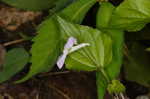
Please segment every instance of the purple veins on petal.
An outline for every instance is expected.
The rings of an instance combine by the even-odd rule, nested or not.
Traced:
[[[67,42],[64,47],[63,54],[58,58],[57,65],[60,70],[64,65],[65,61],[65,60],[68,54],[73,52],[86,46],[89,46],[91,44],[87,43],[82,43],[76,46],[73,45],[77,44],[77,42],[76,38],[72,37],[69,37],[68,41]]]
[[[63,66],[65,62],[65,60],[69,52],[69,48],[70,50],[73,46],[73,45],[77,43],[77,40],[73,37],[69,37],[68,41],[67,42],[64,47],[63,54],[58,58],[57,65],[60,70]]]
[[[62,55],[58,58],[57,65],[60,70],[63,66],[65,62],[66,56],[67,58],[67,53]]]
[[[64,47],[64,51],[65,49],[69,49],[72,48],[74,44],[77,44],[77,42],[76,38],[72,37],[69,37],[68,41],[67,42]]]

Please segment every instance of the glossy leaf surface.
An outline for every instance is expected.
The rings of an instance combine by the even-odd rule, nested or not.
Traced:
[[[113,13],[115,8],[111,3],[107,2],[104,2],[100,3],[100,6],[97,13],[96,18],[96,26],[102,28],[108,28],[110,24],[109,24],[112,17],[112,13]]]
[[[112,58],[112,42],[111,38],[107,35],[96,29],[91,28],[87,26],[78,25],[70,23],[66,21],[59,17],[58,16],[59,25],[60,23],[60,28],[62,35],[64,39],[65,40],[70,37],[75,37],[78,41],[79,45],[81,43],[88,43],[91,45],[84,48],[80,49],[77,51],[70,54],[66,61],[66,65],[68,69],[79,70],[84,70],[89,71],[96,70],[101,68],[105,68],[106,64],[108,64],[111,62]]]
[[[62,11],[62,13],[61,11],[58,15],[64,18],[64,19],[74,23],[81,23],[83,20],[85,16],[88,11],[96,2],[96,0],[77,0],[77,1],[73,3]]]
[[[113,14],[112,19],[110,23],[110,28],[116,28],[125,30],[130,31],[138,31],[142,29],[145,25],[146,24],[150,22],[150,0],[124,0],[123,3],[120,4],[115,10]]]
[[[106,31],[103,33],[107,33],[107,34],[112,37],[112,43],[113,41],[112,47],[113,45],[112,50],[112,60],[110,64],[107,64],[106,68],[105,69],[106,74],[108,75],[110,80],[111,80],[115,79],[118,75],[120,71],[120,69],[122,62],[122,50],[123,44],[124,38],[123,40],[124,35],[123,31],[114,29],[110,29],[110,23],[112,16],[112,15],[115,10],[115,8],[111,3],[107,2],[102,2],[100,7],[97,13],[96,24],[97,28],[101,30],[102,31]],[[98,83],[97,82],[98,97],[99,99],[103,99],[104,94],[106,90],[108,82],[104,79],[98,78],[101,76],[97,76],[96,79]],[[97,75],[99,74],[98,72]]]

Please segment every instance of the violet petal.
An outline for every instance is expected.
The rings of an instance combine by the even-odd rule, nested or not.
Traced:
[[[69,49],[73,47],[73,45],[77,43],[77,40],[73,37],[69,37],[68,41],[67,42],[64,47],[64,51],[65,49]]]
[[[64,54],[62,55],[58,58],[57,65],[60,70],[63,66],[64,65],[67,54]]]

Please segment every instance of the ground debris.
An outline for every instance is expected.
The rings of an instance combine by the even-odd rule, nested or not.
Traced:
[[[12,84],[8,83],[0,84],[0,94],[7,93],[15,99],[95,99],[97,98],[95,80],[91,77],[93,77],[93,73],[92,75],[88,73],[82,73],[70,72],[70,73],[58,75],[53,75],[44,77],[40,77],[32,79],[31,80],[21,84]]]
[[[0,93],[0,99],[14,99],[12,96],[6,93],[5,92],[2,96]]]
[[[42,15],[42,12],[35,12],[29,11],[25,11],[10,7],[6,6],[7,5],[0,4],[0,27],[4,28],[5,29],[10,31],[14,31],[21,25],[29,21],[31,21]]]

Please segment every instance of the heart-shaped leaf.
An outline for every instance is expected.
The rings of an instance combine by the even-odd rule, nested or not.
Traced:
[[[112,17],[110,24],[110,28],[123,29],[123,30],[134,31],[138,31],[142,29],[145,25],[146,24],[150,22],[150,0],[124,0],[124,2],[119,5],[115,10]]]
[[[62,35],[65,41],[66,40],[72,36],[76,38],[77,38],[79,44],[82,43],[88,43],[91,45],[77,51],[70,54],[66,61],[66,65],[68,69],[79,70],[79,71],[82,70],[90,71],[99,69],[104,67],[111,62],[112,58],[112,42],[111,37],[110,37],[106,34],[96,29],[91,28],[87,26],[84,26],[70,23],[64,20],[60,17],[58,17],[59,25],[60,23],[60,28]]]

